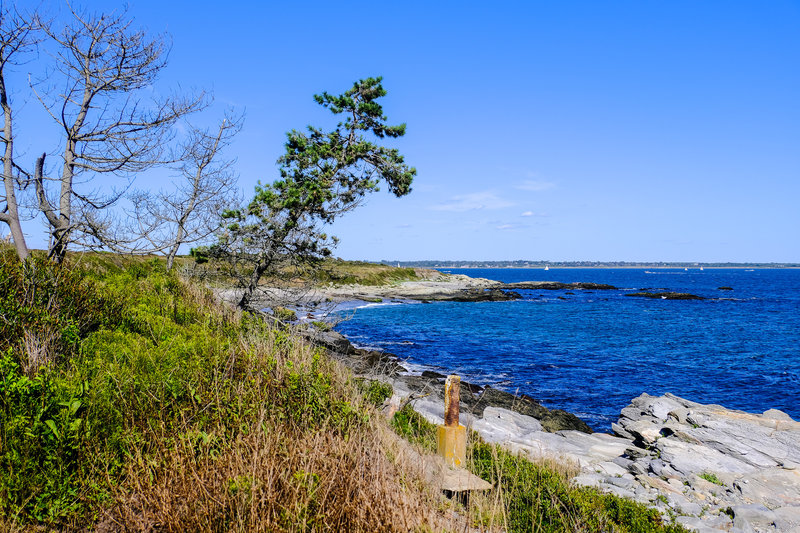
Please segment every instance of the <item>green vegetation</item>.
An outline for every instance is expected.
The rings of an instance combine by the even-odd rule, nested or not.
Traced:
[[[382,382],[377,380],[371,380],[365,388],[364,396],[366,401],[370,404],[376,407],[380,407],[384,402],[384,401],[392,396],[393,388],[391,384]]]
[[[717,485],[724,486],[724,484],[714,473],[710,472],[704,472],[699,475],[700,479],[701,478]]]
[[[285,322],[292,322],[297,320],[297,315],[295,311],[284,307],[275,307],[272,311],[274,317],[279,320]]]
[[[416,270],[412,268],[400,268],[374,263],[327,258],[311,268],[301,269],[289,269],[276,275],[261,277],[260,284],[272,287],[303,285],[349,285],[382,286],[421,279]],[[179,256],[176,261],[180,269],[192,277],[221,286],[231,286],[237,283],[237,277],[230,273],[229,265],[226,260],[205,256],[202,249],[192,249],[194,259]],[[203,258],[199,261],[195,260],[198,256]]]
[[[400,268],[379,264],[355,261],[327,260],[315,274],[315,281],[319,284],[352,285],[379,286],[390,285],[406,281],[418,280],[419,276],[413,268]]]

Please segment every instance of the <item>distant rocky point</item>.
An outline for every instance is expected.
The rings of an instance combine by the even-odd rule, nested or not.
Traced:
[[[701,300],[706,299],[700,296],[688,293],[670,292],[636,292],[634,293],[627,293],[625,296],[650,298],[655,299],[678,300]]]

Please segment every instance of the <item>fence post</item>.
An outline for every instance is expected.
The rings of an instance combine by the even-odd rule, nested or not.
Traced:
[[[466,462],[466,428],[459,423],[460,383],[460,378],[456,375],[451,375],[446,378],[444,401],[444,424],[437,427],[437,450],[439,455],[443,457],[449,466],[458,467],[464,466]]]

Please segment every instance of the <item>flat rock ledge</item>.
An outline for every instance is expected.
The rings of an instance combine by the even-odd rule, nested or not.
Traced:
[[[487,441],[500,444],[512,451],[526,454],[532,458],[549,458],[573,463],[581,469],[575,482],[654,506],[667,518],[699,532],[783,532],[800,533],[800,424],[781,411],[769,410],[762,414],[753,414],[689,401],[670,394],[658,397],[643,394],[622,410],[620,420],[613,425],[614,435],[564,430],[553,433],[544,431],[541,423],[531,417],[498,407],[485,407],[482,417],[462,414],[462,423],[476,431]],[[442,423],[443,407],[436,401],[421,399],[414,402],[414,408],[432,423]]]

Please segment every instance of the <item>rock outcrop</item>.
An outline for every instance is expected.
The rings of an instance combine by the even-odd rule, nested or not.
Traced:
[[[800,533],[800,423],[777,409],[755,414],[697,403],[669,394],[662,396],[641,395],[623,409],[617,422],[611,426],[614,434],[592,433],[583,421],[564,411],[547,409],[530,397],[512,395],[494,388],[462,383],[461,422],[479,433],[484,439],[535,459],[546,458],[572,462],[581,470],[574,482],[633,499],[657,507],[665,517],[702,533],[737,532],[779,532]],[[318,332],[309,336],[313,342],[326,346],[331,354],[359,373],[392,383],[394,393],[391,403],[398,405],[411,398],[413,407],[432,423],[443,423],[442,375],[432,372],[408,376],[400,361],[391,354],[357,349],[337,332]]]
[[[701,300],[706,299],[700,296],[688,293],[670,292],[636,292],[632,293],[627,293],[626,296],[637,297],[642,297],[655,299],[678,300]]]

